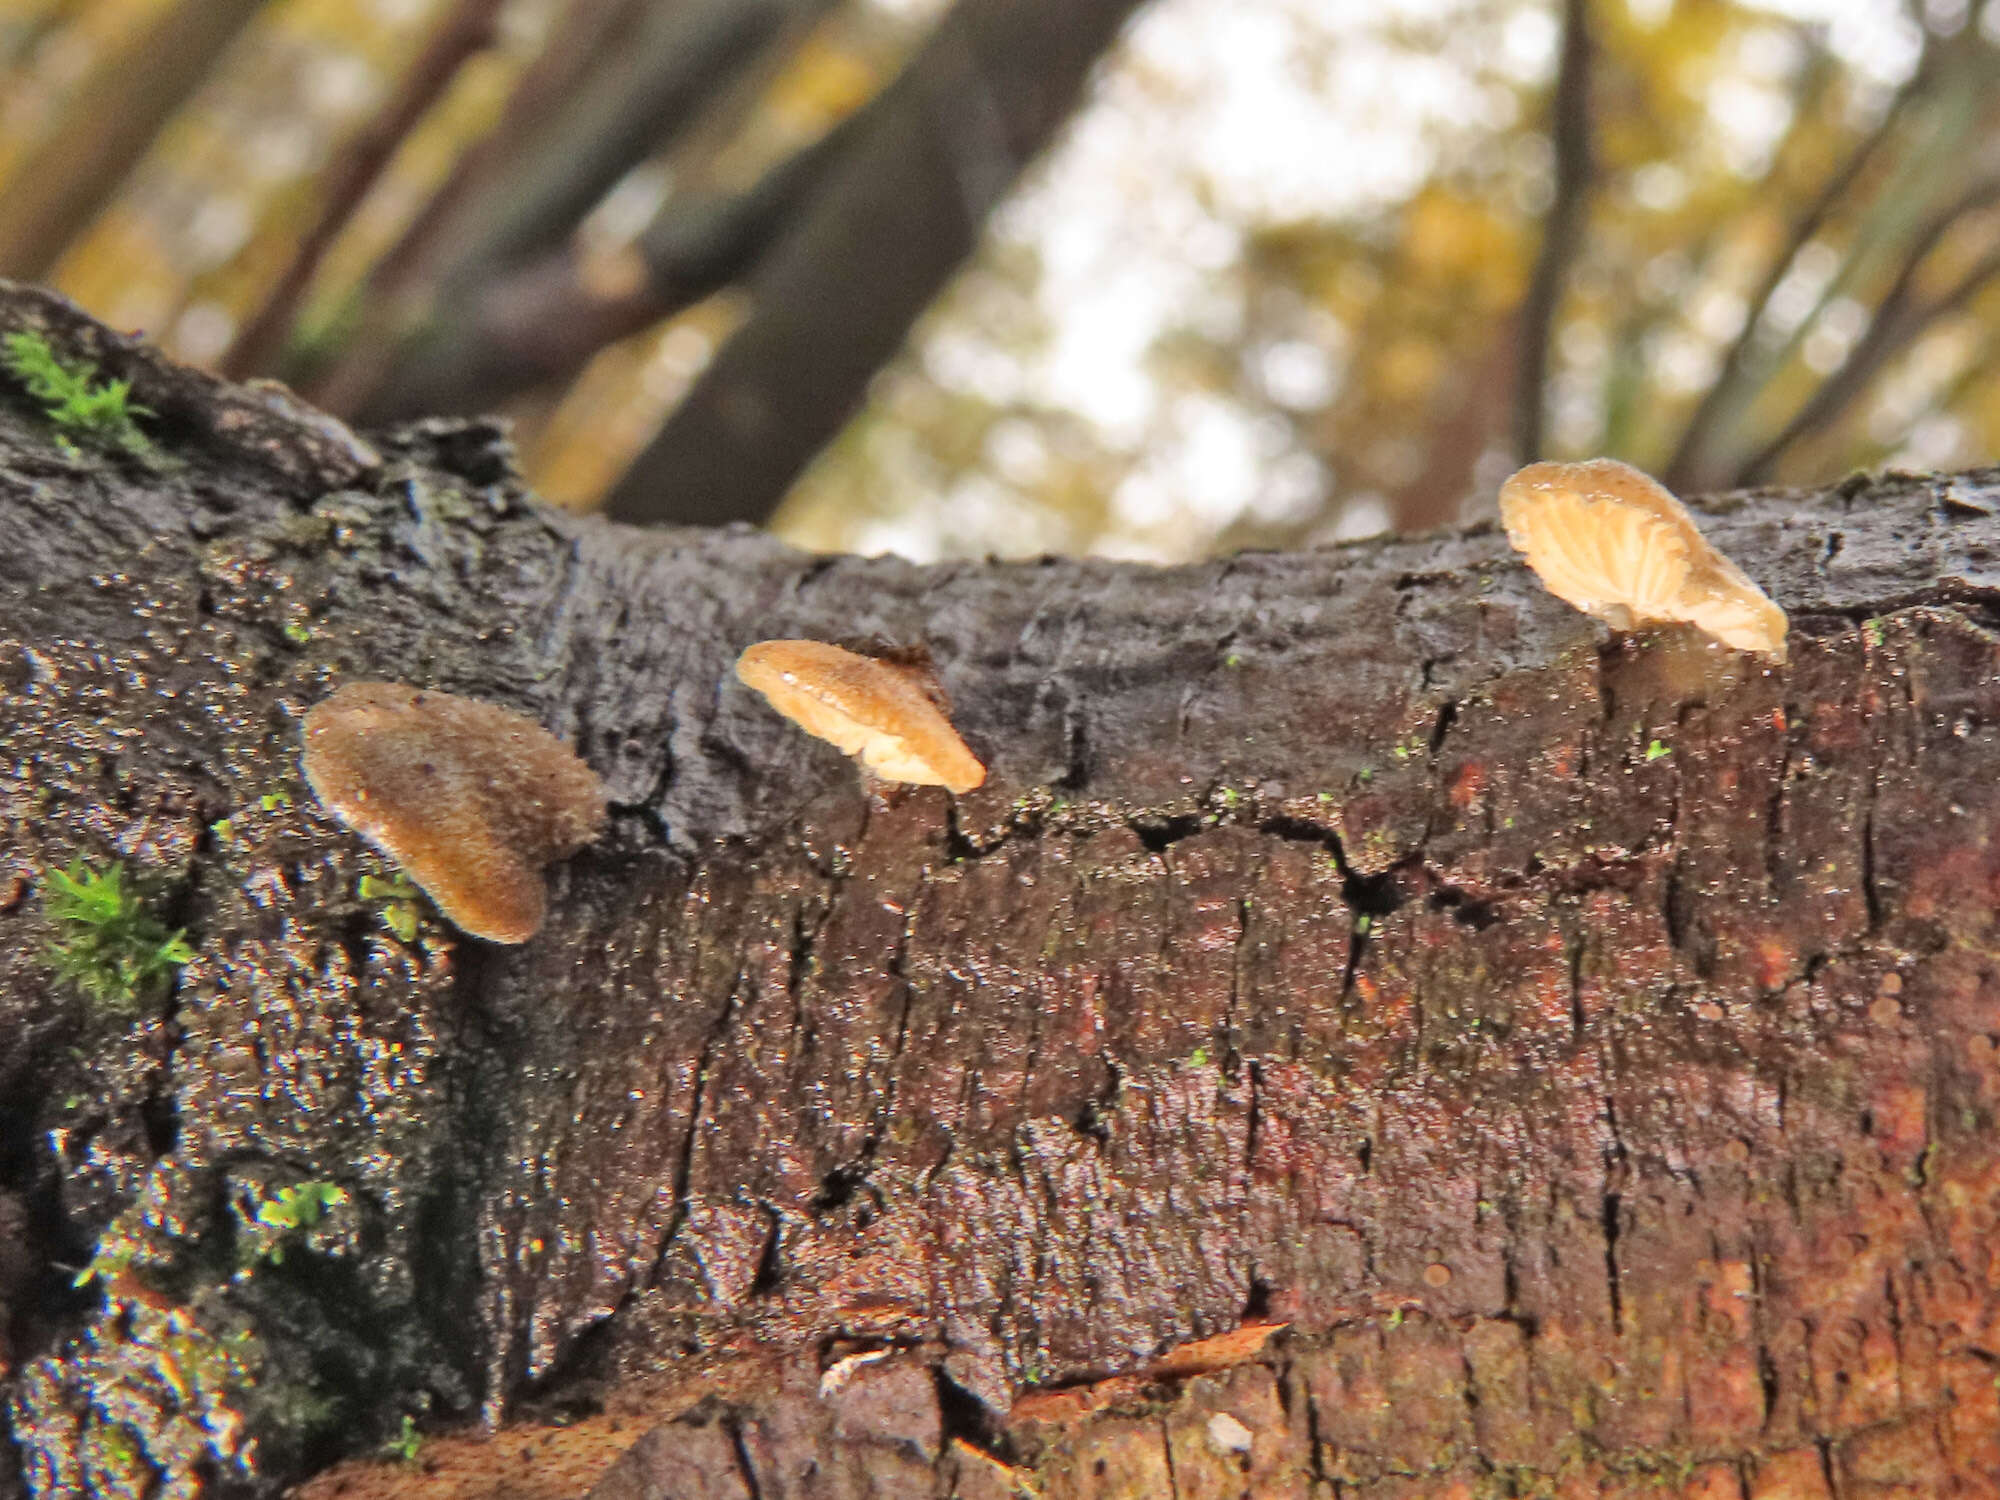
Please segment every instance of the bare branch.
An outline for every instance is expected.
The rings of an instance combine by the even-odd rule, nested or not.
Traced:
[[[488,190],[503,165],[529,155],[529,145],[572,95],[591,89],[591,75],[636,24],[640,0],[573,0],[551,36],[518,78],[495,127],[460,153],[439,188],[429,196],[395,242],[368,272],[357,296],[358,319],[330,368],[311,373],[287,368],[283,377],[297,384],[328,410],[352,415],[385,380],[419,316],[417,288],[432,281],[455,241],[453,230],[473,195]]]
[[[492,44],[496,18],[504,0],[462,0],[407,72],[395,99],[349,143],[341,160],[328,172],[319,213],[256,313],[248,319],[221,361],[224,372],[236,379],[268,367],[277,347],[291,330],[300,303],[325,256],[396,151],[471,57]]]
[[[522,391],[568,379],[604,347],[650,326],[746,275],[841,150],[848,131],[840,128],[779,164],[743,194],[673,197],[621,263],[610,267],[590,265],[568,245],[486,282],[452,324],[448,335],[409,347],[373,402],[384,410],[437,413],[483,409]]]
[[[177,110],[203,84],[219,54],[262,9],[265,0],[181,0],[115,56],[104,59],[71,102],[56,132],[28,154],[5,181],[6,213],[0,216],[0,276],[43,281],[68,243],[90,223]]]
[[[1862,393],[1887,361],[1940,319],[1958,310],[2000,273],[2000,250],[1981,259],[1949,290],[1921,306],[1913,306],[1915,281],[1924,263],[1949,230],[1973,212],[2000,203],[2000,180],[1988,180],[1967,191],[1928,221],[1907,250],[1896,277],[1876,307],[1866,329],[1838,370],[1827,378],[1777,435],[1736,471],[1735,485],[1762,484],[1783,456],[1803,438],[1832,426]]]
[[[1702,473],[1704,451],[1722,414],[1740,404],[1742,384],[1747,375],[1760,325],[1772,298],[1802,249],[1819,233],[1837,207],[1895,133],[1913,101],[1923,96],[1935,76],[1937,52],[1928,44],[1913,74],[1898,90],[1875,127],[1856,143],[1835,171],[1825,179],[1810,205],[1793,223],[1782,248],[1767,266],[1764,277],[1748,301],[1745,316],[1719,367],[1717,375],[1692,414],[1664,470],[1664,482],[1677,491],[1707,489],[1710,476]],[[1767,189],[1776,175],[1774,169],[1763,181]]]
[[[1722,365],[1683,429],[1664,471],[1664,483],[1675,491],[1702,487],[1698,475],[1702,453],[1722,413],[1736,403],[1766,308],[1801,250],[1825,227],[1827,219],[1899,126],[1911,100],[1916,99],[1918,79],[1928,77],[1928,66],[1921,66],[1897,92],[1875,127],[1857,142],[1795,221],[1750,298],[1741,327],[1722,358]],[[1763,179],[1768,189],[1776,169]]]
[[[397,289],[438,255],[440,232],[456,218],[470,191],[490,183],[495,172],[531,153],[531,142],[568,99],[593,89],[592,72],[636,23],[641,0],[574,0],[553,35],[522,72],[495,127],[463,152],[447,177],[371,273],[370,293]]]
[[[436,269],[436,299],[410,337],[380,368],[381,386],[356,392],[348,408],[363,420],[380,424],[429,410],[411,393],[435,382],[430,375],[452,361],[448,342],[488,321],[483,305],[496,278],[517,270],[534,289],[530,301],[540,306],[560,282],[566,242],[579,223],[625,172],[677,138],[716,98],[795,30],[825,9],[832,0],[688,0],[647,9],[626,48],[610,57],[607,76],[598,76],[536,137],[523,159],[512,161],[452,218],[448,264]],[[448,404],[482,406],[492,398],[465,386]]]
[[[1073,108],[1090,68],[1140,0],[959,0],[908,67],[857,119],[855,139],[760,266],[750,286],[756,308],[616,488],[609,508],[624,520],[705,522],[766,516],[811,457],[857,408],[869,380],[894,353],[913,322],[974,248],[987,216]]]
[[[1551,137],[1555,160],[1553,198],[1544,220],[1541,247],[1520,317],[1518,347],[1519,364],[1515,388],[1514,444],[1521,463],[1538,459],[1542,446],[1546,379],[1554,321],[1566,278],[1583,236],[1592,175],[1590,103],[1591,44],[1587,0],[1564,0],[1564,36],[1552,104]]]
[[[684,0],[645,11],[639,32],[609,73],[578,94],[526,158],[509,164],[503,187],[469,208],[456,236],[454,265],[444,278],[451,284],[481,277],[496,266],[521,263],[559,246],[622,175],[673,139],[736,74],[775,39],[826,9],[831,0]]]

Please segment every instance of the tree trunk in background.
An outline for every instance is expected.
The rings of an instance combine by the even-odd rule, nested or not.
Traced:
[[[2000,1053],[2000,474],[1889,479],[1735,502],[1708,529],[1793,615],[1792,662],[1778,669],[1667,633],[1612,639],[1540,590],[1492,530],[1157,570],[1091,561],[936,567],[802,555],[746,530],[639,533],[548,513],[519,492],[490,428],[431,423],[369,450],[305,409],[168,366],[48,298],[11,293],[0,316],[134,381],[161,456],[153,466],[63,450],[15,391],[0,399],[0,1037],[0,1224],[0,1372],[26,1469],[47,1496],[237,1493],[245,1432],[271,1480],[479,1410],[510,1425],[314,1482],[316,1495],[864,1496],[1469,1496],[1496,1493],[1839,1497],[2000,1493]],[[390,871],[299,785],[297,718],[339,681],[403,678],[521,708],[573,741],[612,787],[612,832],[555,873],[548,925],[519,949],[464,940],[428,909],[405,942],[356,883]],[[728,670],[759,636],[927,640],[989,784],[960,800],[928,788],[870,801],[842,758],[779,722]],[[198,950],[160,1012],[126,1023],[51,983],[46,871],[117,854]],[[348,1194],[273,1260],[257,1253],[258,1211],[319,1180]]]
[[[527,382],[506,369],[504,340],[488,327],[507,324],[521,299],[513,283],[563,255],[581,222],[626,173],[676,140],[712,103],[754,72],[756,62],[789,32],[801,29],[826,10],[831,0],[682,0],[645,9],[628,42],[574,89],[568,107],[550,114],[516,159],[497,160],[485,188],[462,203],[433,242],[448,248],[435,299],[415,337],[397,342],[393,366],[376,372],[380,382],[367,390],[338,391],[370,422],[486,408]],[[575,331],[558,323],[547,329],[551,339],[572,340]],[[340,388],[356,377],[329,381]],[[600,334],[599,348],[614,335]]]
[[[606,509],[621,520],[702,523],[765,519],[815,454],[859,408],[868,383],[904,342],[910,328],[975,248],[988,216],[1074,108],[1092,66],[1140,0],[959,0],[905,71],[871,106],[846,148],[746,285],[755,307],[614,489]]]
[[[6,213],[0,216],[0,275],[32,279],[47,276],[60,254],[91,222],[179,107],[208,79],[217,57],[263,7],[264,0],[178,0],[120,55],[102,61],[66,109],[53,134],[27,154],[5,181]]]

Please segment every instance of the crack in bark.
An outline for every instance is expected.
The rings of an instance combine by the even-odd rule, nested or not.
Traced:
[[[738,1476],[743,1485],[749,1500],[763,1500],[762,1492],[740,1420],[731,1415],[725,1419],[723,1425],[730,1441]]]
[[[697,1058],[684,1133],[673,1174],[674,1215],[662,1238],[647,1284],[656,1284],[665,1259],[688,1216],[693,1159],[697,1148],[702,1120],[708,1104],[707,1092],[714,1056],[736,1017],[746,977],[739,968],[726,999],[705,1034]]]
[[[1610,1140],[1605,1151],[1605,1183],[1601,1192],[1600,1221],[1605,1243],[1604,1264],[1607,1293],[1612,1326],[1621,1337],[1624,1333],[1621,1276],[1618,1260],[1618,1246],[1622,1231],[1621,1222],[1622,1198],[1613,1183],[1622,1183],[1628,1156],[1620,1132],[1615,1102],[1607,1093],[1603,1098],[1603,1115],[1610,1133]]]
[[[1822,1480],[1833,1500],[1847,1500],[1833,1459],[1831,1438],[1817,1435],[1814,1439],[1814,1446],[1818,1454]]]

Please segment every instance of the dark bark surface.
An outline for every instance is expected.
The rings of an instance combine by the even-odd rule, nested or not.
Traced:
[[[1792,661],[1775,668],[1665,632],[1614,639],[1542,591],[1491,529],[1161,570],[1094,562],[940,565],[803,556],[749,530],[635,532],[561,517],[521,495],[489,428],[435,424],[367,448],[283,401],[175,370],[47,299],[10,293],[0,311],[136,380],[157,458],[68,453],[16,391],[0,405],[0,1227],[1,1377],[26,1474],[43,1495],[229,1493],[457,1416],[562,1413],[573,1426],[510,1429],[480,1451],[513,1467],[463,1482],[451,1441],[425,1463],[320,1482],[315,1493],[988,1496],[1658,1494],[1838,1497],[2000,1493],[2000,923],[2000,474],[1900,478],[1732,499],[1707,529],[1793,616]],[[464,940],[428,910],[404,942],[356,883],[390,871],[299,785],[299,715],[352,677],[400,678],[517,707],[572,741],[612,787],[613,832],[557,871],[548,926],[516,950]],[[843,759],[775,719],[728,671],[745,643],[784,634],[928,642],[988,785],[869,799]],[[198,950],[166,1001],[134,1022],[96,1012],[51,977],[46,873],[79,857],[121,857]],[[277,1261],[256,1255],[258,1205],[321,1180],[347,1193]],[[1275,1320],[1275,1338],[1162,1366],[1162,1351]]]

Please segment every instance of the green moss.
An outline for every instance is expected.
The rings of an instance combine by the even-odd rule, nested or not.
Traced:
[[[82,1457],[92,1493],[108,1500],[140,1500],[155,1488],[158,1478],[136,1434],[123,1423],[93,1420],[85,1428],[81,1441]]]
[[[372,875],[363,875],[358,883],[357,893],[363,901],[380,904],[378,910],[385,924],[404,944],[414,942],[418,933],[420,891],[400,876],[388,879]]]
[[[330,1209],[348,1201],[349,1194],[336,1184],[321,1180],[307,1180],[281,1189],[258,1206],[253,1225],[254,1235],[241,1258],[246,1267],[262,1261],[282,1265],[287,1244],[318,1225]]]
[[[74,436],[136,455],[150,454],[151,444],[136,425],[135,417],[154,413],[130,400],[130,382],[121,380],[97,382],[97,366],[88,362],[68,363],[59,358],[43,334],[23,330],[0,338],[0,366],[42,404],[47,416],[67,437]]]
[[[195,958],[180,929],[169,932],[126,883],[123,865],[115,861],[100,870],[78,859],[65,871],[47,871],[44,906],[63,936],[47,950],[61,980],[71,984],[104,1011],[123,1016],[133,1016],[164,991],[175,970]]]
[[[404,1414],[396,1435],[384,1443],[381,1451],[383,1457],[405,1464],[416,1464],[424,1441],[412,1416]]]

